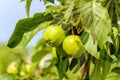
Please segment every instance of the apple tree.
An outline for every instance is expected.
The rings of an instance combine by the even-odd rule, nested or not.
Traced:
[[[8,42],[7,46],[11,48],[15,48],[16,47],[20,48],[24,48],[36,34],[42,30],[44,30],[43,37],[39,41],[36,46],[36,50],[34,55],[33,53],[31,60],[33,64],[36,64],[33,66],[38,66],[39,62],[41,61],[43,57],[49,53],[52,55],[54,60],[51,60],[52,66],[54,65],[57,70],[58,74],[57,72],[56,80],[109,80],[113,80],[113,79],[117,80],[117,78],[111,76],[115,75],[119,77],[120,73],[120,19],[120,0],[39,0],[43,2],[46,7],[46,9],[42,12],[35,13],[32,17],[29,16],[30,8],[32,1],[33,0],[20,0],[26,2],[26,13],[28,17],[20,20],[16,23],[15,29]],[[72,76],[77,76],[76,78],[72,78]],[[55,3],[57,2],[58,4]],[[54,80],[56,79],[51,79]]]

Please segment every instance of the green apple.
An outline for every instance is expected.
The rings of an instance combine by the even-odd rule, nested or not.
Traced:
[[[13,74],[18,74],[18,68],[16,66],[16,62],[12,62],[9,66],[8,65],[7,72]]]
[[[30,64],[26,64],[25,66],[26,68],[26,72],[29,73],[30,73],[31,69],[31,65]]]
[[[62,46],[65,52],[69,55],[76,58],[80,57],[85,50],[83,45],[79,36],[75,35],[70,35],[66,37],[63,41],[63,42]]]
[[[65,37],[65,33],[63,29],[59,26],[55,25],[50,25],[52,26],[47,27],[44,33],[43,38],[49,45],[53,47],[57,47],[61,45],[63,40]]]
[[[20,71],[20,76],[23,77],[27,74],[23,71]]]

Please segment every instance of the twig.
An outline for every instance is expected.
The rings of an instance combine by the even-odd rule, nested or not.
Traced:
[[[80,80],[84,80],[83,79],[86,74],[86,77],[89,76],[89,71],[90,63],[90,59],[91,57],[89,53],[87,61],[81,66],[80,73]]]

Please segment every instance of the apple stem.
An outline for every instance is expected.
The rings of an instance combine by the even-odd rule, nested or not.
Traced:
[[[76,34],[74,32],[74,28],[72,26],[72,35]]]

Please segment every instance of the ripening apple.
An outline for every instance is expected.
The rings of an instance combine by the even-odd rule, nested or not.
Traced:
[[[26,68],[26,72],[29,73],[30,73],[31,69],[31,65],[30,64],[26,64],[25,66]]]
[[[79,36],[75,35],[70,35],[66,37],[63,41],[63,42],[62,46],[65,52],[69,55],[76,58],[80,57],[85,50],[83,45]]]
[[[23,71],[20,71],[20,76],[23,77],[27,74]]]
[[[8,65],[7,72],[13,74],[18,74],[18,68],[16,66],[16,62],[12,62],[9,66]]]
[[[65,37],[65,33],[63,29],[59,26],[55,25],[50,25],[52,26],[47,27],[44,33],[43,38],[49,45],[53,47],[57,47],[61,45],[63,40]]]

